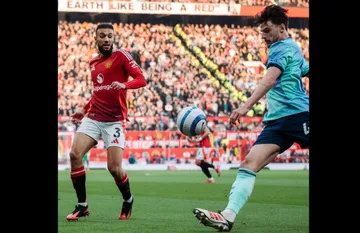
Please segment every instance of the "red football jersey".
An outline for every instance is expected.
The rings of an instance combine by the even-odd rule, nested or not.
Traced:
[[[93,83],[93,90],[92,97],[85,107],[84,107],[87,111],[89,118],[102,122],[111,122],[127,120],[127,104],[126,100],[127,94],[127,90],[116,90],[110,87],[114,80],[125,84],[128,89],[137,89],[146,86],[146,81],[139,66],[133,59],[131,55],[126,51],[121,49],[113,52],[111,56],[105,58],[101,56],[96,57],[90,61],[91,76]],[[133,81],[128,81],[129,76],[133,77]]]

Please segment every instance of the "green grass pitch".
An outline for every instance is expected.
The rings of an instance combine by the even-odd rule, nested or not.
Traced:
[[[216,230],[198,223],[197,219],[193,215],[192,210],[197,207],[215,211],[224,209],[227,204],[229,191],[236,176],[237,170],[223,171],[221,177],[217,177],[215,172],[211,171],[217,183],[205,184],[205,175],[200,171],[128,171],[131,189],[135,199],[131,218],[125,221],[117,220],[122,203],[121,195],[107,170],[92,170],[87,173],[87,198],[91,215],[76,222],[66,222],[66,215],[72,211],[77,201],[75,192],[70,179],[69,171],[58,171],[58,233],[72,233],[76,232],[99,233],[119,232],[124,233],[187,233],[216,232]],[[257,174],[255,187],[251,196],[238,215],[233,228],[231,232],[252,233],[309,233],[309,171],[304,170],[298,171],[279,171],[263,170]]]

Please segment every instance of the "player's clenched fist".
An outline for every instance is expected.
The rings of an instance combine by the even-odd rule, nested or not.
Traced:
[[[126,85],[117,81],[115,81],[111,84],[111,88],[116,89],[114,90],[126,89]]]

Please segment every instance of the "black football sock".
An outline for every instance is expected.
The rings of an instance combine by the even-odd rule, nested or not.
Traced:
[[[202,160],[200,164],[200,166],[203,172],[209,179],[212,178],[211,174],[208,168],[211,167],[209,168],[214,168],[214,166],[213,165],[206,162]]]
[[[71,169],[71,174],[70,174],[74,189],[75,189],[78,200],[78,203],[82,203],[86,202],[86,184],[85,186],[86,180],[86,175],[85,171],[84,166],[82,166],[80,167],[75,169]]]
[[[127,200],[131,198],[130,186],[129,182],[128,175],[126,172],[125,175],[121,181],[122,182],[116,182],[116,184],[118,188],[122,194],[124,200]]]
[[[201,168],[205,167],[203,168],[211,168],[215,169],[214,165],[212,164],[210,164],[206,162],[203,160],[202,159],[200,166]]]

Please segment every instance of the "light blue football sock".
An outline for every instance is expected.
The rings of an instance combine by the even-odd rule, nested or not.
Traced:
[[[228,209],[232,210],[237,215],[250,196],[252,192],[255,182],[256,174],[254,171],[244,168],[239,168],[238,171],[236,180],[234,182],[230,191],[229,200],[228,204],[225,210]]]

